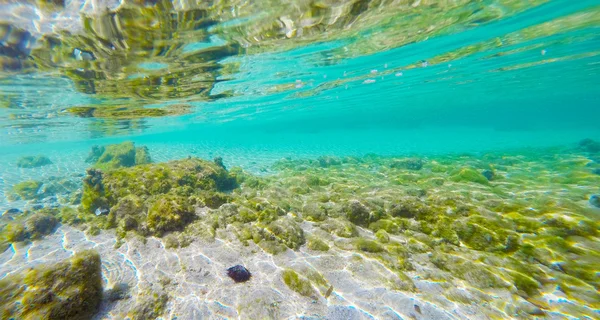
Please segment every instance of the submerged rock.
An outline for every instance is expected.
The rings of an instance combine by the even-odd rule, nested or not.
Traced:
[[[484,184],[484,185],[489,183],[487,178],[481,173],[471,168],[463,168],[451,175],[451,180],[457,182],[471,182],[480,184]]]
[[[341,164],[341,160],[340,162],[339,158],[327,156],[322,156],[317,159],[317,163],[318,162],[320,167],[326,168],[332,166],[340,165]]]
[[[0,313],[4,319],[90,319],[98,310],[102,297],[102,287],[101,262],[99,254],[95,251],[85,251],[75,254],[72,258],[54,265],[37,266],[22,273],[8,276],[0,281]]]
[[[588,138],[580,141],[578,145],[581,150],[592,153],[600,152],[600,142]]]
[[[18,215],[22,213],[24,213],[19,209],[15,208],[11,208],[6,210],[2,213],[3,218],[5,216],[11,216]]]
[[[421,170],[424,164],[423,160],[419,158],[408,158],[410,159],[397,160],[393,162],[390,166],[391,168],[404,169],[416,171]]]
[[[91,214],[100,213],[99,218],[103,218],[104,213],[108,213],[106,227],[110,228],[123,225],[120,235],[129,230],[136,230],[146,235],[161,235],[168,231],[181,230],[195,219],[194,206],[202,206],[217,207],[229,200],[228,196],[222,193],[237,187],[236,178],[216,163],[194,158],[163,163],[139,165],[133,167],[102,171],[95,169],[89,169],[84,179],[81,205],[84,212]]]
[[[47,213],[43,212],[39,212],[32,215],[25,220],[21,219],[16,220],[16,222],[12,222],[5,226],[0,232],[0,240],[4,240],[10,243],[20,242],[39,239],[46,235],[53,233],[58,225],[58,219]]]
[[[53,164],[53,163],[48,157],[41,155],[39,156],[25,156],[20,158],[17,163],[17,167],[22,168],[33,168],[40,167],[48,165]]]
[[[11,190],[8,194],[8,198],[12,200],[27,200],[40,199],[40,196],[38,192],[42,186],[42,182],[33,180],[29,180],[18,183],[13,186]]]
[[[93,146],[91,151],[86,160],[89,163],[94,163],[94,167],[101,169],[115,169],[123,167],[131,167],[137,165],[150,163],[151,159],[149,153],[148,148],[144,146],[140,147],[135,147],[134,143],[130,141],[127,141],[120,144],[113,144],[105,146]]]
[[[484,170],[483,172],[482,170],[482,175],[489,181],[493,180],[495,176],[494,172],[491,170]]]
[[[600,195],[592,195],[589,200],[589,203],[593,206],[597,208],[600,208]]]
[[[236,265],[227,269],[227,275],[231,278],[237,283],[241,282],[245,282],[249,280],[250,279],[252,275],[251,274],[244,266],[240,265]]]

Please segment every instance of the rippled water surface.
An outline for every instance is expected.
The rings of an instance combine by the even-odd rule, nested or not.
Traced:
[[[284,319],[503,319],[510,318],[595,319],[600,317],[600,42],[600,1],[490,0],[199,1],[195,0],[5,0],[0,3],[0,285],[0,318],[94,319]],[[240,264],[253,274],[248,282],[237,283],[228,276],[227,268]]]

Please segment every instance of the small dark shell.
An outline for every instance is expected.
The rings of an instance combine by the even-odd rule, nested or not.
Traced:
[[[244,266],[240,265],[235,265],[235,266],[228,268],[227,271],[228,276],[238,283],[241,282],[245,282],[249,280],[251,276],[251,274]]]

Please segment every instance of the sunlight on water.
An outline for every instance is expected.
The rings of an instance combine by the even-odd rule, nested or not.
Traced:
[[[330,1],[9,0],[0,3],[0,313],[2,319],[287,319],[291,318],[330,319],[595,319],[600,317],[600,124],[600,4],[597,0],[515,1],[352,0]]]

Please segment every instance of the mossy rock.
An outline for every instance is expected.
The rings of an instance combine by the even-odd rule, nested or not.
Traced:
[[[20,158],[17,163],[17,167],[22,168],[35,168],[53,164],[53,163],[48,157],[41,155],[37,156],[25,156]]]
[[[12,275],[0,280],[0,312],[2,318],[21,319],[90,319],[98,310],[103,295],[102,284],[101,263],[99,254],[94,251],[84,251],[75,254],[72,258],[54,265],[44,265],[29,269],[21,274]]]
[[[266,229],[281,243],[285,245],[291,249],[296,250],[305,243],[305,238],[304,233],[302,229],[294,220],[290,218],[284,217],[272,222],[268,225]]]
[[[355,225],[348,221],[344,219],[338,218],[331,218],[319,224],[320,228],[328,232],[344,238],[349,238],[358,236],[358,232]]]
[[[462,168],[451,175],[450,179],[455,182],[470,182],[485,185],[489,184],[488,179],[480,172],[472,168]]]
[[[362,226],[367,226],[371,220],[371,213],[368,207],[367,207],[358,200],[351,200],[344,206],[343,210],[348,220],[353,223]]]
[[[419,220],[425,220],[434,222],[435,218],[435,214],[433,213],[431,208],[422,201],[417,198],[413,197],[408,197],[401,200],[397,200],[393,202],[388,206],[387,211],[392,217],[405,218],[413,218]]]
[[[156,235],[161,235],[168,231],[172,231],[181,230],[195,218],[194,211],[186,198],[177,196],[165,195],[155,200],[152,206],[149,208],[146,222],[150,232]]]
[[[326,211],[319,207],[319,205],[315,203],[309,203],[305,205],[304,205],[302,209],[302,216],[305,220],[314,222],[318,222],[323,221],[327,219],[327,215]]]
[[[409,159],[394,160],[390,165],[391,168],[402,169],[417,171],[422,169],[424,163],[423,159],[419,158],[407,158]]]
[[[314,237],[310,237],[307,243],[307,247],[312,250],[318,251],[322,251],[324,252],[329,251],[330,248],[328,244],[324,241],[318,238]]]
[[[436,224],[432,234],[435,237],[440,238],[443,242],[451,244],[458,246],[460,243],[459,238],[456,232],[453,228],[454,221],[453,221],[447,217],[441,217]]]
[[[461,241],[470,247],[476,250],[487,251],[491,251],[495,250],[502,249],[502,243],[499,239],[498,235],[493,231],[478,224],[470,222],[466,222],[458,225],[456,232]]]
[[[115,169],[123,167],[131,167],[137,165],[150,163],[151,159],[148,150],[145,146],[136,148],[133,142],[128,141],[120,144],[113,144],[99,147],[97,146],[92,147],[92,149],[87,159],[89,161],[95,161],[93,166],[99,169],[106,170]]]
[[[32,239],[39,239],[45,235],[52,233],[56,228],[58,224],[58,220],[54,216],[44,213],[36,213],[27,219],[25,223],[26,229]]]
[[[139,297],[131,311],[126,315],[133,320],[158,319],[164,312],[167,304],[169,300],[169,296],[165,293],[149,292],[143,292],[138,295]]]
[[[24,181],[16,184],[12,187],[11,191],[8,195],[9,199],[14,200],[32,200],[40,198],[40,194],[38,192],[42,185],[42,182],[33,180],[27,180],[29,181]]]
[[[17,221],[7,224],[0,232],[1,238],[10,243],[21,242],[31,240],[41,239],[44,236],[53,233],[58,225],[58,219],[52,215],[44,212],[38,212],[28,217],[26,220]]]
[[[375,232],[382,230],[386,231],[387,233],[394,234],[398,234],[407,227],[403,220],[397,219],[382,219],[369,224],[369,229]]]
[[[362,238],[358,238],[360,239],[356,239],[354,243],[357,249],[361,251],[372,253],[379,253],[385,251],[385,249],[382,245],[375,241]]]
[[[282,274],[282,278],[285,284],[292,290],[300,294],[300,295],[309,297],[314,295],[315,291],[311,284],[309,280],[304,277],[299,275],[298,273],[291,269],[285,269]]]
[[[138,225],[134,229],[145,235],[151,234],[158,235],[168,231],[181,230],[188,224],[193,221],[194,213],[194,206],[201,206],[218,207],[232,200],[230,196],[224,193],[238,186],[234,176],[229,175],[227,171],[215,163],[195,158],[186,159],[162,163],[139,165],[133,167],[102,171],[95,169],[89,169],[84,179],[81,206],[84,212],[90,214],[110,209],[104,228],[113,228],[119,225],[121,220],[127,218],[129,222],[125,225]],[[120,235],[124,232],[126,228],[122,228]],[[135,224],[131,219],[135,219]]]
[[[380,229],[375,233],[375,237],[377,238],[379,242],[383,243],[387,243],[390,241],[390,237],[388,233],[384,229]]]
[[[498,288],[506,288],[508,284],[504,280],[481,263],[475,263],[454,255],[437,252],[435,252],[431,257],[431,262],[437,267],[443,270],[448,271],[453,275],[468,282],[471,285],[479,289]]]

